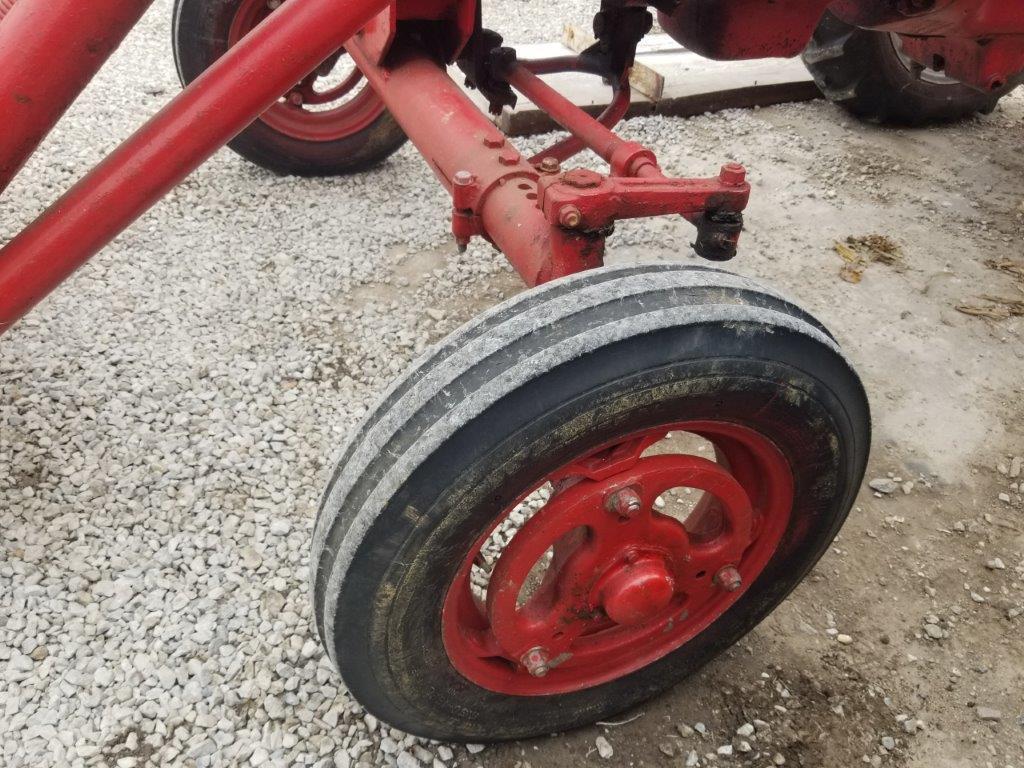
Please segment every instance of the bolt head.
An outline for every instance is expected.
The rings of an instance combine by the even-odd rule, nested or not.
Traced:
[[[642,500],[636,491],[632,488],[623,488],[609,495],[606,500],[606,509],[624,519],[630,519],[636,516],[642,510]]]
[[[483,140],[484,145],[489,148],[496,149],[504,146],[506,139],[502,136],[486,136]]]
[[[302,106],[304,102],[303,95],[298,91],[293,91],[289,93],[287,98],[288,102],[294,106]]]
[[[717,585],[728,592],[733,592],[739,589],[742,585],[742,577],[738,570],[735,566],[729,565],[720,569],[715,575],[714,580]]]
[[[549,672],[550,668],[549,664],[550,660],[548,652],[543,648],[538,646],[530,649],[521,657],[521,662],[530,674],[535,677],[543,677]]]
[[[582,216],[579,210],[574,206],[567,206],[561,210],[559,217],[559,223],[564,227],[570,229],[575,229],[581,224]]]
[[[552,174],[560,172],[560,163],[557,158],[551,157],[545,157],[541,163],[541,170],[545,173]]]
[[[455,185],[460,186],[471,186],[475,180],[474,174],[464,170],[460,170],[455,173],[453,179]]]
[[[745,182],[746,171],[743,165],[736,163],[727,163],[721,167],[719,178],[722,183],[731,186],[739,186]]]
[[[281,6],[283,0],[267,0],[267,7],[271,10],[275,10]]]

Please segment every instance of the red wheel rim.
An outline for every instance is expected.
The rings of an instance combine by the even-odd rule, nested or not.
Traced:
[[[788,525],[793,497],[792,469],[772,441],[752,429],[727,422],[695,421],[661,425],[600,446],[553,472],[507,507],[472,547],[448,589],[442,609],[442,637],[449,659],[460,674],[483,688],[511,695],[548,695],[581,690],[619,678],[652,663],[693,639],[727,611],[759,576],[774,553]],[[484,585],[471,583],[484,559],[482,548],[522,502],[541,487],[550,488],[550,496],[503,546]],[[703,492],[684,521],[654,509],[660,496],[680,487]],[[681,441],[679,432],[710,442],[717,461],[671,449]],[[540,576],[536,569],[544,557],[551,558]]]
[[[311,73],[292,90],[260,116],[259,120],[275,131],[302,141],[323,142],[336,141],[356,134],[368,127],[385,112],[385,106],[372,88],[367,85],[358,69],[354,69],[339,83],[327,89],[318,91],[315,86],[320,76],[319,71]],[[227,42],[229,47],[233,46],[273,11],[268,0],[242,0],[229,27]],[[322,68],[329,70],[338,58],[345,57],[343,50],[323,64]],[[315,111],[309,107],[328,105],[346,98],[335,106]]]

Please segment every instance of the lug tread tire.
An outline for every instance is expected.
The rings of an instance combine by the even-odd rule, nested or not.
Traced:
[[[900,60],[888,33],[856,28],[841,21],[827,10],[802,56],[805,65],[824,96],[860,118],[884,124],[918,126],[961,120],[975,114],[992,112],[1006,88],[990,94],[958,83],[931,83],[914,76]]]

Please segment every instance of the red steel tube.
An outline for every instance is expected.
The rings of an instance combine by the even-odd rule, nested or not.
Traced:
[[[18,0],[0,0],[0,101],[4,127],[0,134],[0,192],[6,187],[70,105],[142,16],[154,0]]]
[[[480,188],[486,192],[479,213],[485,231],[529,286],[581,269],[575,262],[560,263],[556,240],[560,234],[544,217],[529,194],[536,196],[536,186],[531,183],[506,183],[518,176],[520,182],[531,181],[537,177],[537,170],[513,148],[506,138],[452,80],[445,71],[426,55],[407,47],[392,49],[387,70],[375,65],[357,37],[346,44],[347,51],[446,188],[451,191],[455,174],[463,170],[472,174]]]
[[[640,147],[624,140],[598,120],[590,116],[542,80],[523,63],[516,63],[507,74],[508,82],[564,128],[613,167],[612,172],[653,177],[661,175],[653,156]],[[618,168],[623,157],[629,158],[637,153],[645,160],[632,168]]]
[[[274,102],[337,49],[388,4],[386,0],[289,0],[228,52],[4,248],[0,253],[0,333],[4,332],[42,298]]]

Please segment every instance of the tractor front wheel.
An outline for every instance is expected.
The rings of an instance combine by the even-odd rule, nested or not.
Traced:
[[[828,333],[805,312],[743,278],[705,268],[645,265],[588,271],[524,293],[454,332],[393,387],[345,446],[316,520],[311,566],[314,613],[322,641],[350,691],[371,713],[408,732],[443,740],[484,741],[528,737],[580,726],[629,708],[692,674],[762,621],[828,549],[856,496],[869,448],[869,410],[860,382]]]

